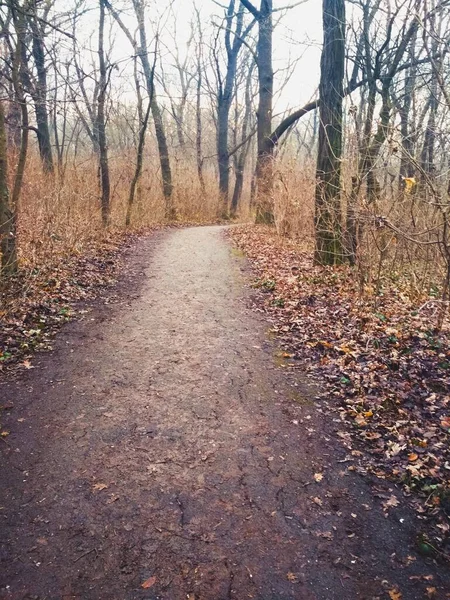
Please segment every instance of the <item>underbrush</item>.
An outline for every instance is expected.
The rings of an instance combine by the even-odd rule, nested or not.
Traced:
[[[280,239],[272,230],[255,227],[240,227],[230,230],[231,239],[250,259],[255,275],[254,286],[260,290],[265,309],[286,352],[326,386],[323,396],[324,405],[338,411],[343,424],[339,435],[349,452],[350,469],[400,483],[427,529],[419,540],[423,551],[450,557],[450,325],[448,311],[436,330],[439,308],[433,290],[426,296],[411,293],[409,275],[400,273],[380,274],[376,288],[361,289],[357,267],[321,267],[313,264],[311,243]]]

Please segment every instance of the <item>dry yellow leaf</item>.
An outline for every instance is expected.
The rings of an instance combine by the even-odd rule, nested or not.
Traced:
[[[323,479],[323,474],[321,473],[315,473],[314,476],[314,480],[317,482],[321,482]]]
[[[389,596],[391,600],[402,600],[402,593],[397,589],[399,588],[395,588],[389,591]]]

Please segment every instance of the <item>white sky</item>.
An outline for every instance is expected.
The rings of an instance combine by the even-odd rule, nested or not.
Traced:
[[[294,73],[289,82],[276,96],[275,115],[289,109],[301,106],[314,96],[318,85],[322,30],[322,0],[306,0],[306,2],[287,11],[276,13],[275,20],[281,18],[274,30],[274,71],[285,68],[290,61],[299,60]],[[168,14],[169,0],[149,0],[146,12],[149,44],[153,38],[152,31],[158,21],[164,23],[165,27],[161,37],[161,49],[164,61],[164,47],[174,50],[174,17]],[[177,43],[182,54],[185,50],[190,33],[190,24],[193,17],[193,8],[194,0],[172,0],[176,22],[176,33]],[[83,20],[82,31],[78,31],[80,47],[90,48],[95,52],[97,43],[98,4],[96,0],[86,0],[90,10]],[[195,0],[196,5],[201,12],[205,26],[205,40],[209,40],[212,29],[212,20],[219,22],[225,11],[212,0]],[[114,44],[113,59],[121,64],[118,72],[129,73],[126,60],[132,53],[129,43],[114,23]],[[125,10],[131,17],[122,17],[134,34],[135,22],[130,0],[111,0],[113,6]],[[296,0],[274,0],[274,7],[279,8],[296,3]],[[276,79],[275,92],[280,89],[280,79],[284,78],[281,72]],[[259,8],[259,0],[253,1]],[[164,94],[158,89],[160,98]],[[129,79],[127,74],[123,80]],[[254,28],[253,35],[257,34]]]

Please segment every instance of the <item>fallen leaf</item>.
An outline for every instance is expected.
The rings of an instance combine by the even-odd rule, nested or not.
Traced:
[[[100,491],[104,490],[108,488],[108,485],[104,483],[98,483],[93,485],[93,490]]]
[[[363,427],[367,425],[367,422],[362,414],[358,414],[355,418],[355,422],[358,426]]]
[[[144,582],[141,586],[144,589],[148,589],[152,587],[156,582],[156,580],[157,580],[155,576],[152,576]]]
[[[323,501],[319,498],[318,497],[314,497],[313,500],[313,502],[320,506],[324,505],[323,504]]]
[[[418,454],[414,453],[410,453],[408,456],[408,460],[411,462],[412,462],[416,461],[419,457]]]
[[[314,476],[314,480],[317,482],[321,482],[323,479],[323,474],[321,473],[315,473]]]
[[[391,508],[395,507],[399,505],[399,502],[397,498],[393,495],[391,495],[391,497],[386,501],[382,503],[383,509],[385,510],[389,510],[387,509]]]
[[[442,417],[440,423],[442,427],[446,429],[450,429],[450,417]]]
[[[292,583],[298,583],[299,579],[298,578],[294,573],[290,572],[288,572],[287,575],[287,579]]]
[[[397,589],[399,588],[394,588],[388,592],[391,600],[402,600],[402,593]]]

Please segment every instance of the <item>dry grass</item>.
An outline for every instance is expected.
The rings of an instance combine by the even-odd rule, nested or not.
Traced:
[[[111,180],[111,226],[107,231],[102,227],[99,200],[100,194],[96,159],[91,156],[78,158],[67,165],[63,179],[43,176],[37,152],[30,153],[20,206],[18,227],[20,263],[25,272],[55,263],[65,258],[84,255],[98,244],[122,234],[124,230],[129,187],[134,171],[134,152],[129,154],[119,153],[110,156]],[[379,293],[383,286],[402,279],[402,289],[409,287],[408,294],[417,299],[430,298],[430,291],[438,299],[443,282],[445,264],[439,246],[428,243],[435,238],[435,228],[439,218],[422,190],[409,197],[392,183],[384,189],[383,199],[377,207],[368,209],[362,196],[358,200],[362,210],[362,223],[356,276],[360,279],[361,293]],[[275,220],[278,236],[294,239],[312,252],[314,242],[314,209],[315,161],[287,156],[277,163],[275,171]],[[172,162],[174,186],[174,200],[179,221],[201,223],[216,222],[220,211],[216,175],[212,167],[205,169],[206,190],[202,193],[193,157],[175,157]],[[164,199],[162,195],[159,167],[156,152],[150,152],[136,194],[130,231],[140,231],[164,222]],[[382,214],[400,228],[404,235],[377,226],[374,216]],[[239,217],[241,221],[249,221],[249,181],[247,179]],[[356,165],[347,163],[344,170],[344,209],[350,189],[350,176]],[[424,244],[411,242],[417,238]],[[430,232],[422,236],[417,235],[422,232]]]
[[[39,157],[33,154],[29,157],[19,210],[18,226],[19,254],[21,266],[24,270],[34,269],[69,256],[81,255],[97,243],[116,235],[124,229],[130,182],[133,176],[134,166],[132,157],[111,158],[111,225],[107,231],[102,225],[99,198],[100,194],[96,160],[92,157],[77,161],[67,167],[63,178],[57,177],[45,177],[42,173]],[[180,222],[214,222],[218,213],[218,200],[213,177],[209,173],[205,176],[208,193],[203,195],[195,172],[190,166],[178,163],[174,171],[174,201]],[[130,231],[140,231],[164,222],[164,200],[157,166],[146,166],[136,193]]]

